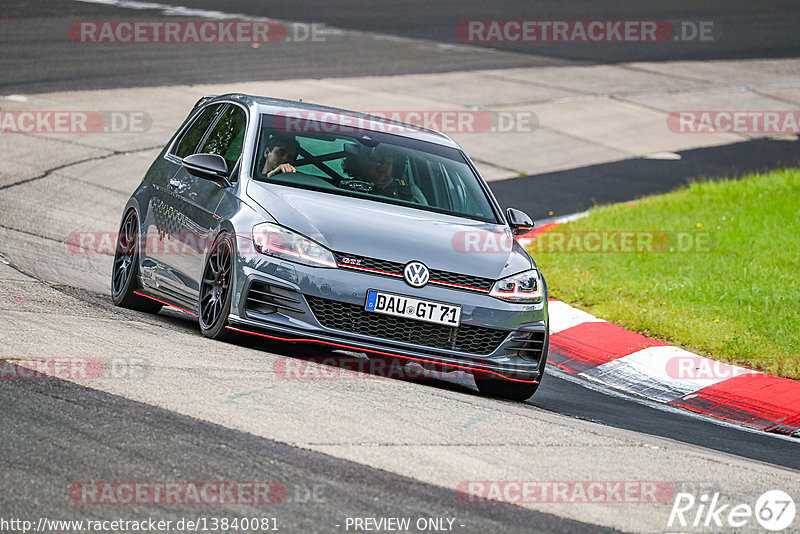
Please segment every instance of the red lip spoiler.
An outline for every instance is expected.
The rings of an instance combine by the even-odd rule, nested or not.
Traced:
[[[514,379],[493,371],[481,369],[469,366],[449,363],[445,364],[437,361],[391,353],[377,350],[327,341],[303,338],[288,338],[260,333],[237,328],[230,326],[225,326],[229,330],[274,340],[286,342],[294,342],[318,344],[344,349],[370,353],[385,356],[404,359],[417,362],[430,364],[442,367],[448,367],[466,370],[479,373],[495,375],[506,380],[514,382],[538,384],[540,382],[530,380]],[[163,304],[177,308],[197,318],[197,314],[165,301],[135,290],[135,294],[152,299]]]

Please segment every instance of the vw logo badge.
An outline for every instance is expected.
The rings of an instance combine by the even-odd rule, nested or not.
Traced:
[[[429,281],[430,275],[428,268],[422,263],[418,261],[412,261],[407,264],[404,269],[404,280],[410,285],[414,287],[423,287]]]

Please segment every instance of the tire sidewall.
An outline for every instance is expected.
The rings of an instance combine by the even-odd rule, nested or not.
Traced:
[[[532,397],[538,389],[541,376],[539,378],[539,382],[520,382],[515,380],[511,380],[487,373],[476,373],[474,377],[475,384],[482,395],[516,401],[524,401]]]
[[[202,296],[202,277],[201,280],[201,289],[198,296],[198,321],[201,332],[204,336],[216,339],[220,339],[226,336],[229,332],[226,328],[228,324],[228,318],[231,308],[232,297],[234,290],[234,283],[236,268],[236,250],[234,241],[229,232],[223,231],[218,236],[213,245],[210,249],[204,263],[202,275],[204,278],[211,255],[223,239],[227,240],[231,251],[231,270],[228,290],[219,316],[215,322],[207,328],[203,325],[201,304]]]
[[[139,269],[139,252],[138,250],[140,241],[139,222],[138,214],[134,209],[130,209],[125,214],[122,221],[115,246],[115,254],[112,269],[111,292],[112,300],[115,305],[120,306],[130,305],[130,301],[135,297],[133,290],[139,287],[137,281]],[[119,254],[119,243],[125,222],[132,213],[136,220],[136,225],[135,244],[131,256],[131,264],[129,269],[128,276],[119,294],[115,295],[114,290],[116,275],[116,265]]]

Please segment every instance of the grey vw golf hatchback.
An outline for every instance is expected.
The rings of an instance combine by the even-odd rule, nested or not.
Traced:
[[[481,393],[520,400],[533,396],[544,373],[549,338],[547,286],[532,258],[514,238],[534,226],[526,214],[510,208],[504,213],[469,158],[453,140],[436,132],[364,114],[296,102],[231,94],[201,99],[154,162],[124,209],[112,274],[112,298],[117,305],[153,312],[169,303],[197,316],[202,334],[219,340],[235,332],[279,340],[317,343],[336,348],[416,362],[433,369],[471,372]]]

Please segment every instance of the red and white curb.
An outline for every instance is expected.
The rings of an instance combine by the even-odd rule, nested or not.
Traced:
[[[554,299],[549,302],[551,335],[548,362],[569,374],[580,376],[602,385],[675,407],[710,416],[757,430],[800,437],[800,382],[719,362],[625,329]],[[528,233],[517,238],[525,248],[538,236],[563,223],[585,217],[588,211],[550,220]]]
[[[651,400],[759,430],[800,437],[800,382],[719,362],[625,329],[556,300],[549,300],[551,343],[547,362],[570,374],[581,376],[611,388],[640,396]]]

